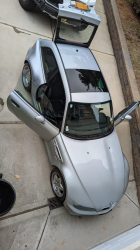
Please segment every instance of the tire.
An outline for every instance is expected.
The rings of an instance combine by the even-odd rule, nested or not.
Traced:
[[[66,189],[63,177],[61,173],[58,169],[59,168],[55,168],[51,171],[50,178],[51,186],[54,193],[57,198],[60,202],[64,202],[64,201],[66,197]]]
[[[32,0],[19,0],[19,2],[23,9],[28,10],[26,11],[31,11],[36,7],[36,3]]]
[[[25,63],[23,68],[22,75],[22,79],[23,85],[26,91],[32,92],[31,91],[31,72],[30,67],[28,63]]]

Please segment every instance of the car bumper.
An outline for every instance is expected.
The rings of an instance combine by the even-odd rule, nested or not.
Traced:
[[[44,0],[34,0],[34,1],[39,8],[40,8],[43,13],[48,14],[52,17],[57,19],[58,13],[58,8],[52,4],[48,2],[47,2]]]
[[[66,199],[64,203],[64,205],[66,209],[70,214],[75,215],[102,215],[108,213],[116,206],[117,202],[116,202],[111,206],[107,209],[106,209],[99,211],[93,210],[95,211],[88,211],[85,209],[84,211],[83,209],[81,210],[74,207],[73,202],[72,200],[68,199],[68,200]]]

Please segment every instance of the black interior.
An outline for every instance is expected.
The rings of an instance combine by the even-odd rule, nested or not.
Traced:
[[[64,111],[65,107],[65,94],[63,85],[59,71],[58,71],[56,75],[50,80],[49,81],[49,85],[45,93],[45,94],[48,98],[50,101],[53,108],[54,114],[55,114],[55,118],[57,121],[58,127],[60,127],[60,124],[63,118]]]
[[[55,58],[53,53],[51,49],[46,47],[42,47],[42,56],[46,80],[45,88],[43,90],[43,86],[41,86],[37,96],[38,99],[41,98],[43,115],[53,124],[58,127],[61,128],[62,121],[65,107],[65,93],[62,80],[60,74],[58,66]]]
[[[50,77],[49,81],[48,79],[48,84],[46,84],[40,87],[37,94],[37,99],[40,103],[42,107],[42,113],[47,120],[48,120],[54,125],[61,129],[61,126],[64,113],[65,105],[65,94],[63,85],[59,71],[58,70],[54,77]]]

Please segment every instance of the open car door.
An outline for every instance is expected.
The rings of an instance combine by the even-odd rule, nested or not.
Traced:
[[[100,18],[96,13],[94,9],[95,8],[90,8],[90,12],[87,5],[75,1],[74,7],[73,5],[67,6],[66,4],[64,5],[59,4],[59,10],[56,29],[54,34],[53,41],[56,43],[62,43],[66,44],[77,45],[85,47],[89,47],[92,40],[95,35],[95,34],[100,23]]]
[[[134,102],[126,108],[122,110],[122,111],[118,113],[118,115],[114,117],[114,125],[116,126],[124,120],[131,120],[132,117],[129,115],[139,106],[140,102]]]
[[[7,101],[7,105],[10,111],[15,115],[30,128],[46,141],[49,141],[59,133],[59,129],[52,124],[41,115],[31,104],[26,101],[22,95],[18,91],[14,90],[8,97]]]

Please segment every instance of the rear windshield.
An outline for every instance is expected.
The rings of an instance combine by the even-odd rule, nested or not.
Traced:
[[[90,70],[78,69],[66,69],[66,72],[68,80],[71,93],[88,92],[108,92],[107,86],[101,72],[99,71]]]
[[[60,19],[58,22],[58,29],[57,38],[61,40],[62,41],[75,43],[82,44],[87,44],[91,40],[97,29],[97,26],[96,26],[92,24],[87,23],[83,21],[67,18],[60,18]]]

